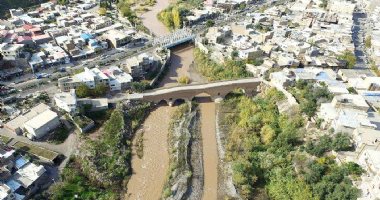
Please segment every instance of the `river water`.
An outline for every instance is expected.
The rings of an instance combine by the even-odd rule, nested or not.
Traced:
[[[203,149],[203,154],[204,176],[204,183],[203,200],[216,200],[217,198],[218,162],[218,154],[216,138],[216,107],[214,102],[200,102],[201,122],[201,126]]]
[[[126,199],[135,200],[155,200],[160,199],[169,163],[169,156],[167,138],[171,114],[175,108],[161,105],[156,108],[147,118],[143,124],[144,134],[144,155],[141,160],[134,154],[132,160],[132,165],[133,173],[127,187],[128,189]],[[217,200],[217,181],[218,157],[215,128],[216,121],[215,116],[216,109],[214,102],[200,102],[201,122],[202,139],[203,147],[204,183],[203,200]],[[159,87],[170,87],[179,85],[176,80],[182,76],[186,76],[190,77],[192,83],[200,83],[207,82],[200,75],[196,74],[191,66],[194,60],[193,53],[194,47],[190,45],[182,45],[171,50],[172,54],[170,68],[160,84]],[[149,12],[142,14],[143,23],[147,27],[157,36],[161,36],[169,33],[169,31],[156,17],[158,12],[165,8],[169,5],[169,0],[157,0],[157,3]]]
[[[133,173],[128,183],[126,199],[135,200],[158,200],[161,196],[169,162],[168,147],[167,140],[169,127],[169,123],[172,112],[176,107],[160,106],[149,114],[143,125],[144,134],[143,136],[144,154],[142,159],[138,158],[134,148],[132,159],[132,167]]]
[[[159,36],[165,35],[169,33],[169,31],[157,18],[157,14],[162,10],[169,6],[170,3],[169,0],[157,0],[156,4],[152,7],[151,7],[149,11],[141,15],[141,20],[142,18],[143,23],[154,35]]]

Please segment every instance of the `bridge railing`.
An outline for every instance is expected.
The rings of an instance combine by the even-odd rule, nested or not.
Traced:
[[[186,40],[193,39],[195,36],[192,31],[191,29],[187,28],[182,28],[184,29],[180,29],[168,35],[162,36],[154,39],[153,41],[153,45],[158,45],[163,46],[170,45],[177,42],[182,40]]]

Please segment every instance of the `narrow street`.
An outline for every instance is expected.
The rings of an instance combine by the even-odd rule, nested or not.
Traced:
[[[352,28],[352,37],[355,48],[354,55],[355,53],[356,59],[356,63],[355,68],[362,69],[368,68],[367,64],[368,60],[365,51],[364,41],[366,36],[365,35],[364,30],[365,32],[365,28],[364,25],[367,18],[367,14],[359,11],[353,14],[354,25]]]

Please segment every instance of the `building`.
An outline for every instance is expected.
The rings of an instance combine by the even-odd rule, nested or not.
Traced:
[[[0,183],[0,200],[16,200],[16,198],[14,194],[8,186],[4,184]]]
[[[77,109],[77,99],[76,94],[74,89],[71,89],[70,92],[68,92],[56,93],[54,96],[55,105],[60,109],[65,111],[71,114],[75,113]]]
[[[154,70],[158,65],[158,63],[153,56],[151,56],[145,53],[144,53],[137,56],[133,57],[126,60],[125,66],[124,66],[127,71],[135,78],[140,78],[144,76],[147,71],[154,71]]]
[[[123,72],[120,68],[116,66],[113,66],[108,69],[101,71],[106,75],[107,75],[109,79],[109,84],[111,92],[112,91],[119,91],[124,90],[130,87],[130,84],[133,80],[132,76],[130,74]]]
[[[53,130],[60,124],[58,116],[56,113],[50,110],[50,107],[45,104],[41,103],[27,112],[19,116],[5,124],[5,128],[19,135],[23,133],[23,129],[28,131],[27,135],[29,139],[35,138],[39,138],[43,136],[47,133]]]
[[[4,44],[0,44],[0,52],[3,57],[3,59],[8,60],[15,60],[19,58],[22,52],[24,45],[25,44],[10,44],[2,43]]]
[[[132,39],[133,38],[129,35],[122,32],[121,31],[112,29],[113,30],[110,30],[102,36],[105,38],[105,39],[109,41],[109,42],[113,48],[117,48],[121,46],[123,46],[130,42]]]
[[[95,81],[94,74],[87,68],[83,69],[85,70],[84,72],[77,74],[72,77],[65,77],[58,79],[58,86],[62,92],[68,92],[72,89],[76,89],[79,86],[83,84],[87,85],[90,89],[94,89],[95,87]]]
[[[24,126],[27,132],[27,137],[30,139],[39,139],[55,129],[60,125],[60,121],[58,115],[54,112],[48,109],[43,112],[25,123]]]
[[[375,199],[379,197],[380,195],[380,151],[374,150],[364,150],[362,154],[361,154],[359,158],[358,163],[363,169],[367,171],[368,175],[369,176],[364,176],[359,186],[359,189],[363,190],[362,194],[362,197],[359,199]]]
[[[21,193],[26,194],[24,195],[29,196],[34,193],[38,190],[40,185],[42,184],[43,178],[46,174],[46,170],[44,166],[40,165],[37,165],[33,163],[27,163],[13,175],[11,179],[6,182],[6,185],[10,187],[12,191],[16,193],[16,194],[20,192]]]
[[[337,109],[342,109],[346,108],[364,111],[366,112],[368,111],[370,107],[367,103],[365,99],[361,95],[347,94],[341,94],[343,95],[338,95],[334,97],[331,103],[333,107],[334,107]]]
[[[91,107],[90,111],[96,111],[107,110],[108,108],[108,99],[106,98],[91,99],[89,98],[81,98],[83,99],[78,99],[78,106],[91,105]]]
[[[358,128],[354,130],[353,134],[353,138],[355,142],[356,150],[360,152],[361,151],[364,149],[371,149],[376,150],[380,145],[380,131],[378,130],[371,129],[365,128]]]

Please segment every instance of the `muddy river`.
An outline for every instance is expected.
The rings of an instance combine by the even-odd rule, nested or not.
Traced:
[[[126,199],[135,200],[156,200],[160,198],[168,168],[169,160],[167,140],[170,118],[171,114],[175,107],[161,106],[150,113],[143,125],[144,134],[143,136],[144,154],[142,159],[138,158],[134,148],[133,152],[132,163],[133,174],[127,186],[128,190]]]
[[[128,191],[125,199],[138,200],[155,200],[160,199],[169,163],[167,137],[170,119],[171,114],[175,108],[163,105],[156,108],[148,117],[143,124],[144,134],[143,138],[144,152],[142,159],[138,158],[133,151],[132,165],[133,173],[128,184]],[[203,144],[204,176],[205,174],[203,200],[212,200],[217,199],[217,176],[218,156],[215,132],[215,104],[212,102],[200,102],[202,140]],[[201,76],[196,73],[192,67],[193,59],[193,51],[194,47],[191,45],[182,45],[171,50],[172,55],[170,68],[159,87],[169,87],[179,85],[176,80],[182,76],[186,76],[190,77],[192,83],[200,83],[205,81]],[[169,5],[169,0],[157,0],[157,4],[146,13],[142,15],[144,25],[150,29],[157,36],[168,34],[169,30],[156,18],[157,13]]]
[[[204,176],[204,183],[203,200],[217,200],[217,183],[218,175],[217,171],[218,167],[218,155],[216,137],[216,107],[214,102],[200,102],[201,122],[201,131],[203,147],[203,154]]]
[[[154,35],[159,36],[165,35],[169,33],[169,31],[156,17],[159,12],[169,6],[170,3],[169,0],[157,0],[157,2],[154,7],[149,8],[150,10],[140,16],[143,22],[143,23]]]

